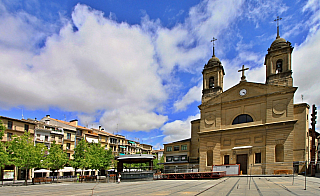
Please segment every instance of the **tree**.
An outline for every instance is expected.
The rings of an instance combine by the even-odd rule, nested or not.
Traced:
[[[56,141],[53,141],[49,150],[49,154],[48,154],[43,162],[43,165],[47,168],[48,168],[54,172],[54,170],[58,170],[63,168],[66,164],[68,161],[67,154],[61,149],[61,145],[56,144]]]
[[[91,169],[95,169],[97,170],[103,167],[103,159],[102,157],[104,149],[101,146],[100,142],[98,143],[92,143],[88,144],[88,158],[89,162],[88,163],[88,167]]]
[[[89,166],[88,160],[88,151],[87,153],[88,147],[86,141],[83,139],[79,141],[79,142],[76,146],[74,150],[74,153],[73,158],[74,158],[71,162],[72,167],[74,167],[76,171],[77,167],[78,168],[82,169],[82,176],[83,174],[83,170],[87,167]]]
[[[2,182],[3,185],[3,174],[2,170],[5,166],[6,165],[8,164],[9,160],[8,154],[5,148],[5,146],[3,142],[1,142],[2,139],[4,135],[4,130],[6,130],[6,127],[3,125],[1,119],[0,122],[0,170]]]
[[[153,168],[157,170],[160,170],[164,168],[164,165],[162,164],[157,164],[160,163],[164,163],[164,157],[163,155],[160,159],[159,161],[158,158],[154,159],[153,162]]]
[[[111,165],[113,157],[111,149],[107,150],[105,150],[103,146],[102,147],[100,142],[98,143],[94,143],[88,144],[88,148],[89,168],[99,170],[104,169],[108,169]]]
[[[114,157],[112,153],[112,149],[110,147],[108,150],[104,150],[102,156],[102,160],[103,158],[102,163],[103,161],[102,168],[105,169],[109,169],[110,166],[111,168],[112,162],[114,159]]]
[[[20,169],[24,169],[26,170],[25,175],[25,183],[27,186],[27,179],[28,171],[29,169],[42,166],[42,162],[44,159],[44,155],[46,147],[44,144],[40,143],[35,146],[33,141],[31,137],[28,136],[31,135],[27,132],[26,131],[23,135],[19,136],[14,135],[12,140],[8,143],[9,158],[12,163],[17,167]]]

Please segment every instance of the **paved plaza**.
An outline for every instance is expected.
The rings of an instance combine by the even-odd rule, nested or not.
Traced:
[[[252,177],[251,179],[246,177],[227,177],[215,180],[162,180],[129,182],[113,183],[78,183],[66,182],[47,184],[24,186],[6,186],[0,187],[0,195],[83,195],[149,195],[204,195],[208,196],[215,195],[266,195],[320,195],[320,178],[311,177],[307,177],[307,190],[304,190],[305,186],[305,178],[302,176],[298,176],[294,177],[294,183],[292,176],[290,177]]]

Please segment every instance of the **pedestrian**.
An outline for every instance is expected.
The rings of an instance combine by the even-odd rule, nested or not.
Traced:
[[[119,171],[118,176],[118,183],[122,182],[121,181],[121,175]]]

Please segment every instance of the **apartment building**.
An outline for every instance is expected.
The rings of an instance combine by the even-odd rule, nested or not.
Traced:
[[[152,154],[156,155],[156,157],[158,160],[162,160],[161,159],[164,155],[164,149],[160,149],[158,150],[154,150],[153,149]]]
[[[49,114],[47,116],[41,119],[40,121],[45,124],[46,127],[51,127],[51,143],[54,139],[57,143],[62,145],[62,149],[67,152],[67,156],[71,159],[73,158],[72,155],[73,155],[77,137],[77,129],[64,121],[51,118]]]
[[[152,145],[146,144],[141,144],[139,145],[140,151],[140,153],[145,154],[152,154]]]
[[[11,141],[14,135],[20,136],[24,134],[25,132],[29,132],[30,133],[30,137],[34,138],[34,135],[36,127],[36,123],[25,120],[24,119],[20,120],[12,118],[1,116],[0,115],[0,119],[7,129],[4,131],[4,135],[1,142],[6,142]],[[8,175],[5,175],[5,180],[21,180],[25,179],[25,170],[18,169],[16,166],[12,165],[6,165],[4,169],[2,170]],[[32,173],[30,170],[28,173],[28,179],[31,179]]]
[[[142,153],[147,154],[151,154],[152,150],[152,146],[147,144],[141,144],[136,141],[126,139],[123,135],[107,133],[100,125],[99,129],[89,128],[78,125],[78,120],[73,120],[69,122],[52,118],[48,114],[39,121],[36,119],[21,120],[5,117],[0,117],[0,119],[7,128],[3,137],[2,142],[10,141],[13,135],[22,135],[25,131],[29,132],[34,141],[34,144],[43,143],[49,150],[53,141],[57,144],[60,144],[62,149],[66,152],[69,159],[73,159],[74,150],[78,142],[83,138],[90,143],[96,143],[100,142],[101,144],[106,150],[111,148],[114,156]],[[19,171],[13,166],[6,166],[5,171],[12,171],[12,173],[16,179],[24,179],[24,170]],[[70,173],[70,171],[74,173],[74,171],[68,167],[69,168],[61,170],[60,175],[65,171]],[[35,175],[30,171],[29,179],[30,178]]]

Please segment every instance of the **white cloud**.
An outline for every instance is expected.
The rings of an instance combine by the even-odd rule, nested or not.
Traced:
[[[192,137],[191,136],[191,121],[200,118],[200,114],[198,114],[194,116],[190,116],[184,121],[180,120],[176,120],[172,122],[168,123],[167,123],[160,129],[163,130],[163,134],[166,135],[163,140],[163,142],[168,143],[175,141],[184,139]]]
[[[320,26],[320,5],[319,0],[308,0],[308,1],[302,9],[302,10],[305,14],[307,12],[311,13],[309,20],[304,24],[310,28],[309,31],[311,33],[315,33],[319,30]]]
[[[0,78],[0,87],[4,92],[0,99],[0,103],[4,106],[11,107],[22,105],[32,109],[43,108],[54,106],[67,110],[91,114],[98,110],[107,110],[105,117],[117,111],[123,115],[120,120],[124,122],[121,128],[129,130],[148,130],[161,127],[168,117],[153,112],[167,99],[167,94],[157,71],[159,66],[154,58],[155,52],[150,37],[142,31],[139,26],[132,26],[125,23],[117,23],[103,16],[101,12],[90,9],[84,5],[77,5],[74,10],[71,21],[61,29],[60,33],[47,38],[45,46],[38,55],[33,55],[22,50],[1,51],[0,69],[5,75]],[[27,35],[25,39],[29,39],[29,34],[16,29],[11,34]],[[107,127],[114,122],[104,119],[102,126]],[[78,31],[74,32],[71,22],[77,27]]]
[[[155,150],[159,150],[164,148],[163,145],[164,144],[157,143],[157,144],[153,146],[154,151]]]
[[[147,131],[161,127],[168,119],[168,117],[167,116],[159,115],[153,112],[144,110],[136,107],[134,105],[125,108],[121,108],[106,112],[104,114],[100,120],[100,122],[107,131],[110,130],[115,130],[140,131]]]
[[[156,32],[153,36],[157,53],[161,67],[160,71],[162,78],[172,73],[172,71],[175,67],[183,71],[194,72],[194,65],[206,59],[204,58],[211,54],[211,46],[210,41],[213,35],[216,37],[229,27],[234,19],[241,14],[241,6],[243,1],[228,0],[210,1],[205,0],[190,9],[189,14],[184,23],[175,25],[172,29],[169,29],[161,26],[159,20],[151,21],[145,17],[142,22],[142,26],[146,29]]]
[[[176,101],[174,104],[174,108],[176,112],[181,111],[185,111],[187,108],[187,106],[196,101],[201,101],[202,89],[202,80],[198,85],[191,88],[189,90],[181,99]]]
[[[284,3],[283,5],[282,0],[248,0],[245,5],[246,6],[246,10],[245,14],[247,18],[251,20],[256,24],[256,29],[260,26],[259,22],[261,22],[267,19],[272,15],[277,15],[281,14],[287,10],[288,8]]]
[[[320,29],[315,33],[308,37],[307,41],[300,45],[301,46],[296,46],[294,50],[293,49],[292,60],[294,85],[299,87],[295,97],[295,103],[301,102],[301,93],[304,97],[304,102],[311,104],[309,105],[315,104],[319,106],[320,104],[320,92],[319,87],[320,79],[319,81],[320,69],[319,71],[320,53],[319,49],[320,41]]]
[[[178,24],[171,29],[160,26],[159,20],[151,21],[145,17],[140,25],[130,25],[124,22],[118,23],[114,20],[115,16],[111,13],[109,18],[105,18],[101,12],[79,4],[73,9],[71,22],[64,18],[61,19],[64,25],[58,34],[54,34],[54,28],[45,32],[37,30],[43,24],[37,18],[22,12],[13,16],[6,12],[1,15],[2,29],[8,30],[0,32],[0,40],[6,40],[0,47],[0,69],[2,73],[6,73],[0,80],[0,87],[4,93],[0,98],[0,104],[3,109],[22,105],[30,109],[46,109],[53,106],[69,111],[77,111],[82,124],[91,124],[94,118],[87,118],[97,111],[105,111],[100,120],[101,125],[111,131],[116,129],[123,130],[143,130],[147,131],[161,127],[169,118],[154,111],[161,111],[162,105],[168,98],[168,89],[176,84],[162,85],[163,79],[171,80],[170,76],[174,67],[178,66],[180,70],[193,70],[193,64],[204,57],[210,52],[207,38],[212,36],[208,33],[214,29],[225,28],[232,19],[234,19],[241,4],[236,1],[221,1],[214,3],[210,1],[206,1],[191,9],[185,24]],[[36,45],[41,41],[46,38],[44,47],[35,54]],[[197,99],[192,96],[181,101],[180,106],[190,103],[187,99]],[[74,31],[73,25],[77,27],[77,31]],[[3,27],[9,24],[8,29]],[[3,5],[2,10],[6,11]]]

